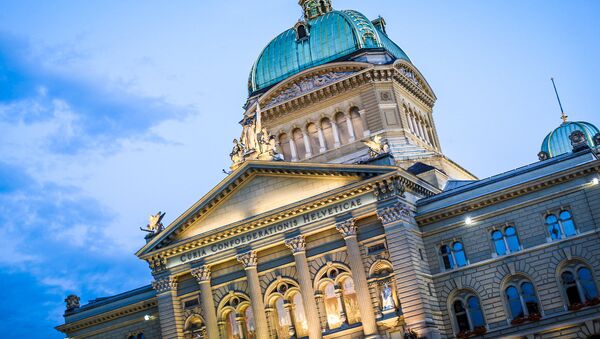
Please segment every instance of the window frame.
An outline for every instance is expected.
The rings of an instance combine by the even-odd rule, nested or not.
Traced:
[[[574,214],[572,208],[569,206],[560,206],[562,207],[546,210],[542,215],[542,219],[544,224],[544,228],[546,233],[546,240],[548,243],[551,242],[563,240],[580,234]],[[560,232],[558,238],[554,239],[553,240],[552,235],[548,228],[549,224],[547,220],[549,216],[554,216],[556,219],[556,223]],[[573,224],[574,234],[568,235],[566,234],[564,224],[565,221],[569,221]],[[564,212],[569,212],[570,218],[563,220],[560,215]]]
[[[466,251],[466,247],[462,239],[457,238],[443,242],[437,247],[437,253],[441,271],[449,271],[458,269],[470,265],[470,261]],[[457,259],[456,252],[462,252],[462,253],[466,262],[462,265],[460,265]],[[444,257],[449,257],[450,261],[453,266],[447,269],[444,261]],[[448,247],[450,252],[446,254],[442,254],[442,248]],[[454,249],[456,244],[460,244],[463,248],[459,251]]]
[[[591,266],[581,261],[576,261],[565,264],[561,269],[557,271],[557,280],[564,302],[564,306],[566,310],[576,310],[582,307],[589,306],[588,304],[596,300],[600,300],[600,293],[598,281],[595,273]],[[569,299],[566,286],[563,281],[563,274],[568,272],[572,274],[575,282],[574,286],[577,290],[580,302],[572,304]],[[587,289],[581,284],[580,271],[581,269],[586,269],[590,272],[591,278],[595,288],[596,296],[590,299],[587,298],[586,293]]]
[[[478,328],[482,327],[486,329],[486,332],[489,329],[488,324],[482,303],[481,304],[481,299],[478,294],[473,291],[469,289],[469,290],[458,291],[456,295],[449,299],[448,307],[450,312],[449,313],[454,333],[457,334],[467,331],[474,331]],[[473,296],[478,300],[479,310],[483,321],[483,325],[476,326],[473,324],[473,320],[471,312],[472,311],[470,306],[469,301]],[[460,302],[465,313],[468,323],[468,330],[461,330],[458,319],[457,318],[457,314],[454,306],[456,302]]]
[[[509,325],[518,325],[525,321],[536,321],[544,317],[544,313],[536,284],[530,279],[527,277],[518,275],[512,277],[503,285],[502,292],[502,298],[506,313],[506,318]],[[523,316],[515,316],[514,314],[508,298],[507,291],[511,287],[516,289],[519,299],[520,305]],[[538,313],[530,313],[525,296],[523,285],[527,283],[532,285],[533,291],[533,295],[536,301],[536,305]]]
[[[514,223],[505,223],[505,224],[493,226],[487,230],[490,236],[491,248],[492,258],[500,257],[512,254],[519,252],[523,250],[523,245],[516,226]],[[511,227],[515,232],[513,236],[516,238],[518,245],[518,250],[512,250],[508,239],[507,230]],[[496,241],[502,241],[505,249],[505,254],[499,254],[496,245]],[[501,235],[500,239],[495,240],[493,234],[498,231]]]

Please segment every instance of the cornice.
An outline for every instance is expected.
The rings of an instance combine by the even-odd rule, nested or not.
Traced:
[[[81,320],[70,323],[67,323],[56,327],[57,330],[66,333],[70,333],[81,330],[88,327],[100,324],[126,316],[130,314],[144,311],[152,308],[157,307],[157,301],[155,297],[150,300],[146,300],[114,310],[97,315],[85,318]]]
[[[387,199],[392,194],[402,194],[405,189],[426,196],[430,196],[438,193],[435,188],[431,187],[417,178],[412,178],[410,174],[397,171],[388,173],[333,190],[330,194],[324,195],[311,200],[304,200],[292,205],[285,206],[278,209],[261,214],[250,219],[244,220],[189,238],[185,241],[160,248],[139,257],[151,263],[156,262],[166,263],[166,258],[176,255],[217,242],[225,240],[231,237],[299,215],[309,212],[346,199],[372,192],[379,199]]]
[[[392,65],[376,66],[368,64],[347,62],[328,64],[297,75],[276,86],[259,99],[262,107],[263,118],[265,122],[280,118],[294,111],[311,106],[318,102],[339,96],[343,93],[356,89],[366,84],[395,81],[428,107],[433,107],[436,99],[428,84],[417,69],[409,63],[396,63]],[[270,101],[279,93],[294,83],[313,75],[333,71],[348,71],[355,69],[356,73],[288,100],[269,106]],[[402,71],[402,68],[409,69],[414,79],[409,78],[407,73]]]
[[[423,226],[459,215],[460,215],[521,196],[528,194],[565,182],[600,171],[600,164],[597,162],[581,165],[537,180],[531,181],[515,186],[474,198],[473,199],[420,215],[415,216],[419,226]]]

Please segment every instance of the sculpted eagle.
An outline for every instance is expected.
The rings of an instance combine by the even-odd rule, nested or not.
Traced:
[[[149,216],[149,222],[145,229],[140,227],[141,230],[155,234],[158,233],[164,229],[164,227],[161,221],[166,213],[159,211],[158,213]]]
[[[382,154],[389,153],[390,149],[388,144],[387,141],[383,141],[380,135],[376,135],[370,140],[364,140],[363,142],[368,148],[369,146],[369,157],[374,158]]]

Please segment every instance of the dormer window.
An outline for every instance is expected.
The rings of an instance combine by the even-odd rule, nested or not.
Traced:
[[[309,34],[307,25],[301,22],[299,22],[296,26],[295,28],[296,32],[296,37],[298,41],[300,41],[308,38]]]

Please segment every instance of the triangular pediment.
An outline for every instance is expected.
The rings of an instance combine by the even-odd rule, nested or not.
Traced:
[[[280,162],[249,161],[245,163],[226,178],[183,214],[157,235],[136,254],[140,256],[174,243],[178,243],[205,233],[213,233],[219,229],[280,210],[303,201],[307,201],[365,180],[383,174],[395,171],[396,167],[386,166],[323,164],[311,164]]]

